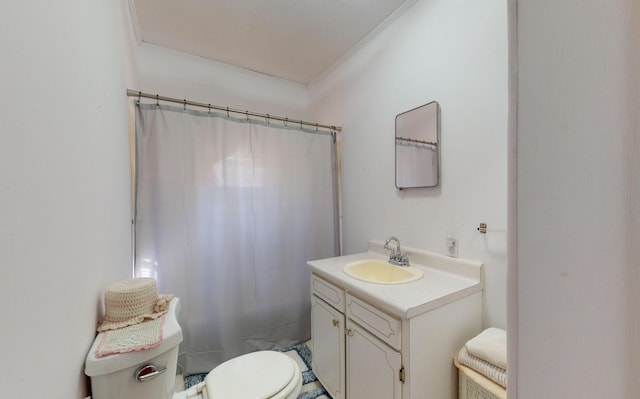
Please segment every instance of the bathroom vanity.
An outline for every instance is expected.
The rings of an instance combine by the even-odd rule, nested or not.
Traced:
[[[430,252],[408,248],[411,265],[423,273],[420,279],[404,283],[372,282],[353,277],[344,271],[345,267],[361,261],[384,261],[389,257],[381,241],[369,241],[368,252],[307,262],[311,270],[312,367],[316,375],[333,399],[451,399],[457,398],[457,373],[452,361],[454,355],[466,341],[482,331],[482,308],[483,268],[480,262],[448,257]]]

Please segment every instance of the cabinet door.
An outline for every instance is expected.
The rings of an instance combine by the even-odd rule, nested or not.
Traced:
[[[333,399],[345,399],[345,352],[344,315],[313,294],[311,300],[312,307],[311,312],[312,342],[313,347],[312,356],[312,366],[314,373]]]
[[[401,359],[401,354],[390,347],[358,325],[347,319],[347,356],[346,360],[347,368],[347,399],[401,399],[402,387],[400,379]]]

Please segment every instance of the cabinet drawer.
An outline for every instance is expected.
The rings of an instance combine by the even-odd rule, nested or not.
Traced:
[[[311,276],[311,293],[322,299],[340,312],[344,313],[345,309],[345,294],[344,290],[313,274]]]
[[[346,296],[346,316],[360,325],[374,335],[392,347],[397,350],[401,350],[401,321],[381,311],[361,300],[348,294]]]

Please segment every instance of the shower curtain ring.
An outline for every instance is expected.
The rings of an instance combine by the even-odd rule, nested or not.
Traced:
[[[156,94],[156,106],[159,107],[159,96],[160,95]]]
[[[208,113],[211,114],[211,104],[208,104]]]
[[[183,105],[183,110],[186,111],[186,107],[187,101],[185,98],[183,101],[184,107]]]
[[[246,121],[249,121],[249,112],[247,111],[245,111],[246,117]]]
[[[266,121],[269,126],[270,123],[270,118],[269,114],[266,114]]]
[[[285,118],[284,122],[284,126],[287,127],[288,123],[288,118]]]
[[[316,124],[316,131],[317,133],[318,129],[319,124],[317,122]]]
[[[227,114],[227,118],[229,118],[230,117],[229,112],[229,107],[226,107]]]
[[[141,99],[141,93],[143,92],[139,91],[138,98],[138,103],[140,103]]]

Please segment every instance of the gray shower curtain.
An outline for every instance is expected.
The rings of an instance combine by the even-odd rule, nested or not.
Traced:
[[[179,365],[185,374],[206,372],[227,359],[255,350],[272,349],[293,344],[310,337],[308,260],[336,256],[338,252],[335,155],[333,137],[325,132],[307,131],[260,121],[163,105],[138,104],[136,118],[136,158],[135,275],[156,277],[160,291],[180,297],[182,305],[179,321],[183,329],[184,341],[180,348]]]

